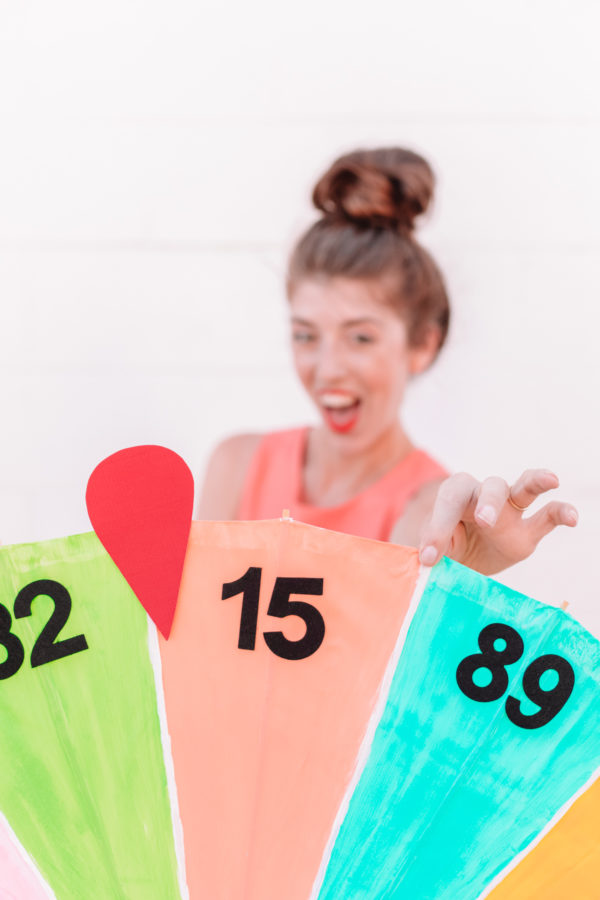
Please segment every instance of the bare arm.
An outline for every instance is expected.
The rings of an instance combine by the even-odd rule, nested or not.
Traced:
[[[240,502],[245,479],[252,457],[263,435],[257,434],[240,434],[227,439],[218,444],[208,462],[197,508],[197,518],[207,520],[234,520]]]

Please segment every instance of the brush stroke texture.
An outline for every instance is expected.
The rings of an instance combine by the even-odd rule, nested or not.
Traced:
[[[37,871],[23,849],[19,844],[6,819],[0,813],[0,899],[5,900],[47,900],[54,896]]]
[[[422,900],[471,900],[535,837],[563,804],[589,779],[598,762],[600,750],[599,643],[568,615],[517,593],[445,559],[433,571],[410,628],[368,762],[351,801],[327,870],[318,900],[378,900],[382,898],[418,898]],[[481,629],[493,622],[504,622],[519,631],[525,642],[524,656],[509,668],[509,694],[525,701],[520,679],[529,662],[542,654],[557,653],[566,657],[576,671],[575,689],[565,707],[550,723],[536,730],[523,730],[507,720],[503,700],[485,703],[472,701],[458,689],[455,673],[461,659],[478,652],[477,639]],[[532,703],[526,713],[536,711]]]
[[[0,549],[0,602],[12,613],[14,598],[22,586],[40,578],[56,580],[65,586],[72,597],[72,610],[60,639],[84,633],[89,649],[32,669],[29,660],[31,648],[53,608],[53,602],[43,595],[34,600],[32,616],[13,620],[12,629],[25,645],[25,659],[17,674],[0,682],[0,709],[4,726],[0,732],[0,809],[7,817],[18,838],[60,900],[151,900],[178,900],[177,871],[153,674],[148,652],[146,614],[97,539],[92,533],[41,543]]]
[[[579,900],[598,900],[600,876],[600,780],[597,779],[575,802],[567,812],[542,839],[488,895],[489,900],[564,900],[569,897]]]

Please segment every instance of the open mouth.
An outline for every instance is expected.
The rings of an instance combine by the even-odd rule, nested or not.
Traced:
[[[319,397],[321,410],[326,423],[332,430],[341,433],[350,431],[357,424],[361,403],[359,397],[342,392],[324,392]]]

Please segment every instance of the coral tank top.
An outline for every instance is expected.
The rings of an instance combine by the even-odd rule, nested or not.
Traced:
[[[319,507],[305,503],[302,498],[302,474],[308,427],[267,434],[260,442],[248,470],[236,518],[242,520],[280,518],[283,509],[289,509],[291,517],[297,520],[332,530],[385,541],[389,538],[395,524],[402,514],[408,500],[427,482],[447,475],[446,470],[422,450],[416,449],[375,482],[343,504],[333,507]]]

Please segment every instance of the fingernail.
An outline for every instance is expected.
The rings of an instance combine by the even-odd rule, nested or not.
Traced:
[[[576,525],[578,522],[578,514],[576,510],[572,509],[567,514],[566,518],[569,525]]]
[[[497,513],[495,509],[491,505],[487,505],[477,512],[476,517],[479,520],[490,526],[496,525],[497,517]]]
[[[420,553],[420,559],[422,563],[427,566],[432,566],[436,561],[438,553],[436,548],[431,545],[427,545]]]

